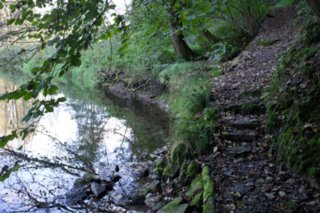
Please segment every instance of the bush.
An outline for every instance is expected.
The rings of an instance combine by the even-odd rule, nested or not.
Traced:
[[[209,146],[212,133],[216,125],[216,110],[209,106],[211,86],[210,82],[207,77],[210,73],[200,70],[184,73],[183,76],[179,75],[181,71],[173,69],[170,73],[168,69],[164,72],[169,75],[169,72],[171,78],[169,82],[170,94],[169,100],[170,110],[175,118],[175,128],[174,141],[185,143],[193,153],[189,155],[199,154],[205,152]],[[172,73],[178,74],[176,76]]]

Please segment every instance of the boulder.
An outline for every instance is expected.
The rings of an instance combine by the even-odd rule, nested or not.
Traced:
[[[113,189],[113,184],[111,183],[100,183],[95,182],[91,183],[90,187],[92,192],[96,198],[101,198],[107,194],[107,193]]]

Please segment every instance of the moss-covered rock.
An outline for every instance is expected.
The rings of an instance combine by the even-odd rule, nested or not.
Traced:
[[[190,152],[189,148],[187,144],[181,142],[181,143],[176,144],[173,148],[171,152],[170,159],[172,163],[173,161],[176,165],[180,166],[183,162],[190,154]]]
[[[209,175],[209,169],[208,167],[204,167],[202,170],[203,189],[203,212],[206,213],[211,213],[215,212],[213,196],[214,196],[214,185]]]
[[[201,207],[202,205],[202,200],[203,200],[202,198],[203,194],[204,193],[200,192],[194,196],[190,204],[192,206]]]
[[[165,158],[161,158],[157,160],[156,163],[155,168],[155,172],[160,176],[164,175],[163,174],[164,169],[166,164],[166,162]]]
[[[158,211],[157,213],[174,213],[172,212],[179,213],[185,213],[189,205],[185,203],[186,204],[181,204],[182,202],[182,198],[176,198],[170,202]]]
[[[194,181],[192,181],[188,191],[186,192],[186,196],[190,198],[191,198],[200,192],[203,192],[203,180],[201,175],[199,175],[194,179],[192,180]]]
[[[189,163],[187,167],[187,170],[186,175],[190,178],[192,179],[196,177],[196,175],[200,173],[201,169],[201,165],[199,164],[194,161],[193,161]]]
[[[172,178],[176,177],[179,171],[180,166],[178,165],[180,164],[168,163],[167,164],[163,171],[163,176]]]

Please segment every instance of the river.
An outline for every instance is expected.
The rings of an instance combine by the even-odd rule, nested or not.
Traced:
[[[116,103],[91,91],[79,92],[78,88],[67,85],[58,96],[67,96],[67,101],[56,108],[53,113],[46,114],[38,123],[35,133],[29,136],[24,140],[14,140],[7,145],[6,149],[0,150],[0,169],[6,165],[11,167],[17,162],[20,166],[19,170],[12,173],[10,177],[0,184],[0,212],[77,212],[96,211],[100,208],[111,209],[115,211],[127,211],[132,208],[132,212],[142,212],[146,207],[136,205],[132,200],[131,196],[145,184],[141,179],[141,173],[148,172],[157,156],[153,153],[166,145],[169,132],[169,120],[165,114],[154,108],[150,107],[130,106],[130,104]],[[79,178],[89,174],[100,179],[107,179],[116,172],[122,178],[116,183],[113,190],[100,200],[94,199],[90,196],[84,198],[80,201],[71,205],[68,197],[74,188],[74,184]],[[24,126],[21,120],[32,103],[18,100],[7,102],[0,102],[0,135],[6,134],[18,127]],[[17,82],[10,77],[0,77],[0,94],[16,89]]]

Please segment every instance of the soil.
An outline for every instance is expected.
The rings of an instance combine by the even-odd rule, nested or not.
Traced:
[[[211,176],[215,184],[215,203],[217,212],[320,212],[320,187],[318,182],[288,169],[285,165],[277,161],[277,157],[272,144],[273,136],[266,133],[265,124],[265,106],[262,98],[264,89],[270,86],[273,71],[276,69],[279,55],[286,50],[302,29],[294,23],[295,9],[293,8],[277,9],[264,22],[258,35],[238,57],[224,65],[225,74],[212,80],[212,107],[220,107],[219,122],[219,129],[214,136],[212,155],[202,157],[202,162],[211,167]],[[268,43],[269,45],[262,45]]]
[[[129,78],[123,73],[117,74],[110,72],[102,71],[103,76],[100,76],[102,82],[100,86],[103,92],[104,90],[107,96],[113,99],[118,99],[118,103],[121,99],[122,104],[131,107],[137,103],[135,102],[139,102],[139,105],[155,106],[164,111],[168,111],[168,105],[163,101],[158,98],[157,97],[163,93],[166,89],[165,85],[159,82],[147,77],[143,77],[137,78],[131,82],[125,81]]]

